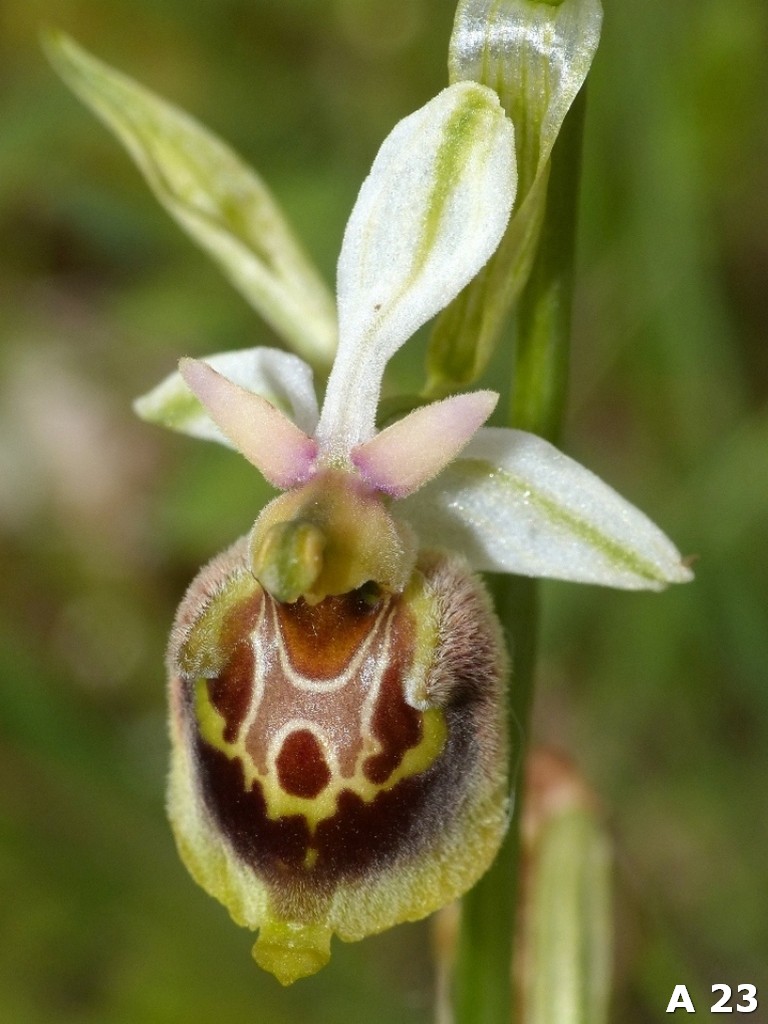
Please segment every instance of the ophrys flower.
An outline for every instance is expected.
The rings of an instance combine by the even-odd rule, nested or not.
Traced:
[[[395,128],[381,149],[348,222],[338,266],[339,345],[320,414],[307,364],[293,354],[262,348],[189,361],[137,404],[140,414],[177,429],[233,445],[283,493],[262,510],[251,532],[200,572],[179,608],[168,653],[173,749],[169,810],[182,857],[199,883],[226,905],[237,922],[259,931],[255,959],[285,983],[317,970],[328,959],[331,934],[350,940],[429,913],[465,892],[490,864],[505,832],[509,809],[503,687],[507,663],[498,625],[476,570],[516,572],[635,588],[656,588],[691,576],[672,544],[647,518],[586,470],[532,434],[483,426],[497,400],[491,391],[454,396],[418,409],[377,432],[376,411],[386,362],[422,324],[447,305],[486,263],[505,231],[515,193],[514,132],[493,91],[466,81],[452,86]],[[193,172],[224,170],[214,181],[238,180],[264,208],[262,187],[195,126],[66,43],[58,54],[76,87],[125,136],[165,204],[279,323],[298,334],[296,253],[285,265],[275,256],[290,249],[281,241],[245,260],[225,222],[228,198],[198,190]],[[124,117],[133,102],[143,113],[134,122]],[[199,157],[198,139],[210,150]]]
[[[515,190],[513,131],[492,92],[473,83],[454,85],[396,127],[381,149],[348,223],[338,269],[340,344],[319,418],[306,365],[283,352],[260,350],[192,361],[140,404],[144,414],[189,401],[188,387],[201,403],[185,428],[230,441],[283,493],[263,510],[250,535],[202,571],[181,607],[169,654],[175,746],[170,807],[182,854],[194,875],[243,924],[260,929],[255,958],[285,982],[317,969],[326,960],[332,931],[349,940],[428,913],[464,892],[488,866],[503,836],[508,814],[502,685],[505,661],[499,629],[474,568],[489,568],[636,587],[657,587],[689,575],[672,544],[643,516],[588,472],[537,437],[503,429],[480,429],[496,403],[491,391],[460,395],[418,409],[377,433],[374,418],[386,361],[418,327],[452,299],[491,255],[506,226]],[[287,415],[263,397],[267,376],[293,414]]]
[[[197,425],[210,434],[213,424],[284,493],[262,511],[251,534],[203,570],[181,605],[169,652],[174,748],[170,808],[179,846],[192,873],[242,923],[260,930],[255,959],[285,982],[318,969],[328,958],[331,933],[353,940],[403,920],[421,917],[464,892],[488,866],[503,836],[508,816],[502,685],[506,661],[500,632],[483,587],[462,558],[422,545],[412,528],[390,510],[391,500],[411,494],[455,456],[490,413],[497,398],[488,392],[459,396],[419,410],[377,434],[375,408],[387,358],[472,277],[492,252],[506,225],[514,195],[514,134],[493,93],[479,85],[451,87],[397,127],[382,147],[348,224],[339,265],[340,347],[319,419],[306,367],[293,356],[269,350],[214,358],[220,372],[203,362],[182,360],[181,376],[212,418]],[[259,395],[230,380],[246,366],[278,377],[299,425]],[[165,403],[181,381],[172,379],[142,404]]]

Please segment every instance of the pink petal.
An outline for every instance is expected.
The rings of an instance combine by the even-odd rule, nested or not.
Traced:
[[[498,400],[498,395],[491,391],[480,391],[453,397],[419,408],[387,428],[370,440],[352,450],[351,460],[369,484],[397,498],[402,498],[412,493],[437,474],[455,458],[490,415]]]
[[[256,467],[271,484],[282,489],[287,489],[306,479],[312,471],[317,453],[317,443],[297,427],[288,417],[262,397],[232,382],[203,361],[186,358],[179,361],[179,370],[186,384],[197,397],[216,424],[242,455]]]

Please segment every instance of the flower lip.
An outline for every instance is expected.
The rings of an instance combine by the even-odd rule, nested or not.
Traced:
[[[484,586],[460,557],[424,552],[404,591],[370,604],[357,591],[318,604],[283,605],[264,593],[249,571],[249,543],[245,538],[202,570],[179,608],[169,650],[173,751],[168,807],[181,854],[196,880],[226,905],[237,922],[260,932],[253,956],[285,985],[320,968],[328,959],[331,934],[351,942],[406,920],[420,919],[468,889],[491,863],[508,825],[508,787],[503,685],[507,665],[502,636]],[[311,748],[310,777],[299,776],[297,761]]]

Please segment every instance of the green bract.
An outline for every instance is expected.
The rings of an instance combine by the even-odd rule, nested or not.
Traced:
[[[336,336],[332,299],[263,181],[226,144],[182,111],[94,57],[61,33],[46,36],[46,49],[55,68],[71,88],[112,129],[128,150],[158,199],[179,224],[211,256],[242,295],[293,348],[318,369],[327,369],[333,358]]]
[[[515,127],[519,184],[516,208],[499,248],[480,274],[439,317],[432,333],[428,358],[428,394],[445,393],[471,385],[485,371],[511,309],[525,286],[534,256],[546,206],[551,152],[565,117],[586,78],[598,45],[602,16],[601,0],[564,0],[556,5],[534,0],[460,0],[450,46],[449,68],[451,81],[474,80],[494,88]]]

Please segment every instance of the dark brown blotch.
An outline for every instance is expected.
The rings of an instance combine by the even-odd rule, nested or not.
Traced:
[[[403,855],[411,858],[440,834],[457,797],[463,791],[465,752],[451,743],[428,770],[378,794],[370,804],[348,789],[340,792],[337,813],[319,824],[313,836],[303,815],[292,815],[270,820],[259,782],[246,791],[242,766],[238,758],[232,759],[198,738],[198,762],[203,795],[207,808],[238,856],[285,896],[301,895],[311,877],[313,892],[326,893],[345,880],[360,878]],[[311,847],[318,854],[309,867],[306,856]]]
[[[378,794],[369,804],[350,790],[341,791],[336,814],[320,823],[313,835],[305,818],[298,814],[270,821],[260,785],[256,782],[246,791],[243,768],[238,759],[231,760],[196,734],[198,778],[207,810],[236,854],[259,874],[279,898],[292,905],[314,899],[317,894],[329,895],[337,884],[365,878],[402,858],[411,860],[438,841],[458,806],[463,805],[488,765],[498,761],[498,730],[500,677],[503,666],[495,620],[489,620],[487,598],[477,582],[450,565],[439,562],[430,574],[442,596],[440,619],[452,641],[436,652],[430,694],[446,715],[447,735],[445,747],[429,768]],[[402,671],[394,659],[374,712],[374,730],[394,763],[394,750],[399,749],[398,758],[418,739],[412,710],[405,704],[401,689]],[[314,623],[317,644],[324,634],[337,652],[354,648],[354,644],[334,646],[333,614],[314,616],[311,609],[292,609],[284,621]],[[410,617],[398,615],[392,620],[393,634],[389,652],[406,649]],[[370,607],[359,602],[356,622],[365,624],[354,643],[361,642],[369,625]],[[185,686],[183,715],[193,716],[192,694]],[[385,772],[384,762],[370,758],[369,773]],[[342,603],[335,616],[337,625],[350,619]],[[312,644],[308,639],[301,650],[308,659],[312,654]]]
[[[240,857],[275,881],[301,872],[310,842],[310,833],[306,819],[299,814],[272,820],[268,818],[266,804],[260,785],[256,783],[247,791],[242,764],[239,758],[232,759],[200,739],[198,745],[198,756],[203,795],[208,809]]]
[[[287,794],[310,799],[319,795],[330,782],[331,774],[321,747],[315,735],[309,729],[301,729],[291,733],[285,738],[276,761],[276,766],[280,785]]]
[[[402,781],[389,790],[379,793],[371,802],[367,802],[350,790],[343,790],[339,796],[337,813],[319,824],[314,842],[319,854],[317,866],[332,880],[361,876],[373,866],[385,863],[396,855],[414,847],[428,833],[435,834],[428,821],[432,816],[429,811],[434,778],[425,773]]]

